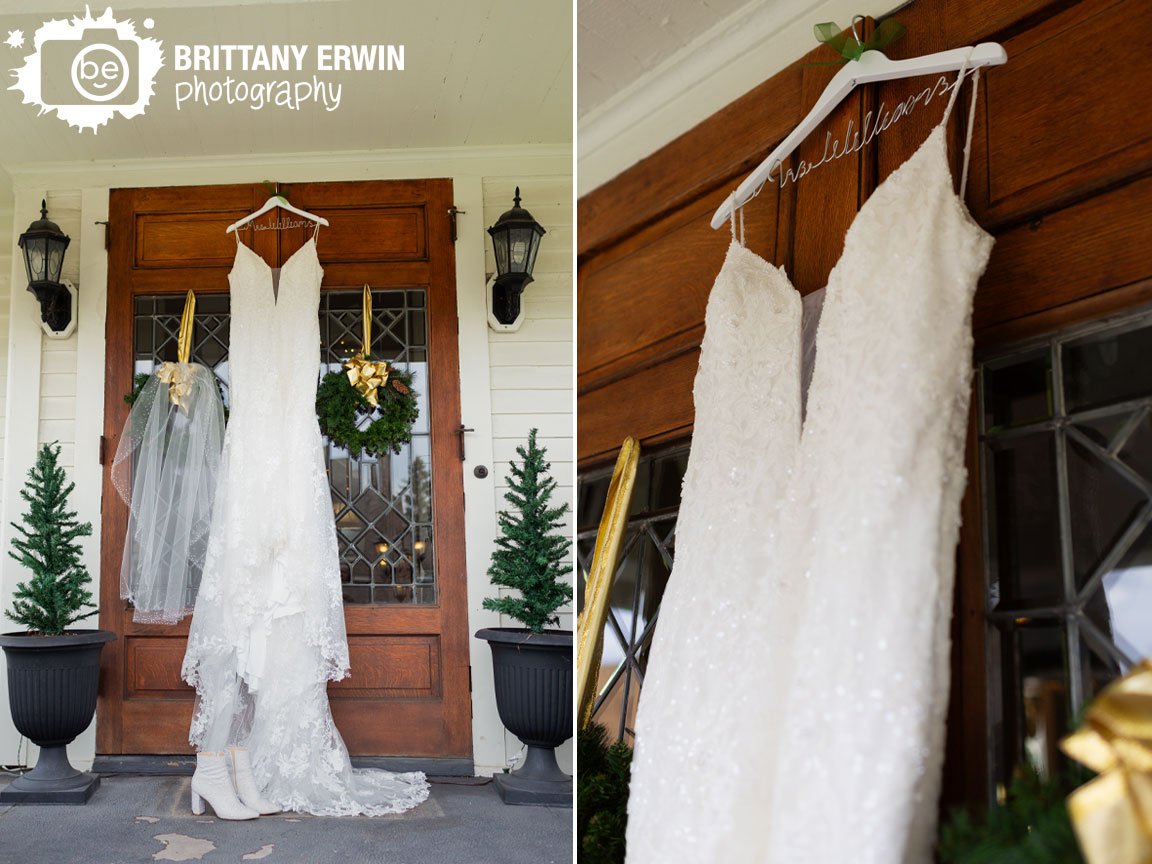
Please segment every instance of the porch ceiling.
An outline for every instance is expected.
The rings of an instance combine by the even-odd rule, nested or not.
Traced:
[[[114,2],[114,15],[136,21],[138,33],[162,39],[166,59],[146,114],[131,120],[116,117],[96,134],[76,131],[52,114],[40,115],[14,91],[0,90],[0,168],[10,170],[21,164],[172,157],[187,157],[560,143],[572,142],[571,9],[568,3],[525,3],[514,0],[424,0],[414,3],[349,0],[269,2],[262,0],[153,0],[146,2]],[[186,105],[177,110],[174,85],[198,73],[202,81],[222,80],[228,73],[175,72],[171,48],[175,44],[286,44],[404,44],[406,71],[317,73],[308,65],[303,73],[256,73],[248,80],[311,80],[314,74],[343,88],[340,108],[332,112],[310,103],[297,110],[269,107],[255,111],[243,104]],[[45,19],[82,13],[84,3],[0,0],[0,69],[18,68],[31,49],[32,34]],[[25,34],[26,46],[21,50],[2,43],[10,31],[19,29]],[[4,176],[0,171],[0,195],[9,199]],[[151,32],[140,25],[149,16],[156,22]],[[97,16],[106,4],[91,3]]]

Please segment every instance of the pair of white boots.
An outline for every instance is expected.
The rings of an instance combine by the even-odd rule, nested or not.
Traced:
[[[225,820],[250,820],[258,816],[280,812],[279,808],[262,798],[252,774],[249,752],[244,748],[229,747],[225,752],[200,751],[197,755],[197,766],[191,781],[191,800],[192,812],[196,815],[204,814],[204,801],[208,801],[218,818]]]

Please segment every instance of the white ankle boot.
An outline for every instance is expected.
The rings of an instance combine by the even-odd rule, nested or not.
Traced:
[[[209,803],[218,818],[225,820],[245,820],[257,818],[259,814],[256,810],[246,806],[237,797],[228,764],[228,756],[226,752],[201,752],[197,753],[197,766],[191,782],[191,798],[192,812],[196,815],[204,814],[204,800]]]
[[[228,750],[235,788],[241,801],[248,807],[257,811],[262,815],[274,814],[280,812],[280,808],[264,799],[261,795],[252,773],[249,751],[245,748],[229,747]]]

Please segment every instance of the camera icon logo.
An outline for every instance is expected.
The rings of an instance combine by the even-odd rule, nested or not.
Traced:
[[[51,40],[41,43],[41,98],[46,105],[133,104],[139,99],[139,84],[137,78],[139,47],[134,40],[121,40],[114,30],[93,30],[85,31],[81,40]]]
[[[68,20],[49,20],[35,33],[35,53],[25,58],[25,65],[14,71],[18,82],[10,89],[22,91],[25,103],[39,104],[42,113],[53,111],[62,119],[81,130],[89,128],[95,132],[114,116],[133,117],[143,113],[152,95],[155,76],[164,63],[160,40],[138,36],[133,21],[116,21],[109,8],[97,19],[86,9],[85,15]],[[152,24],[149,18],[144,25],[149,28]]]

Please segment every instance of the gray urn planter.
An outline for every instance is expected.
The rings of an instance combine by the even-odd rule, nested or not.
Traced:
[[[18,731],[41,749],[35,769],[16,779],[0,792],[0,804],[85,804],[99,785],[99,775],[77,771],[69,762],[66,748],[92,721],[97,701],[100,655],[105,643],[116,638],[113,632],[100,630],[76,630],[57,636],[40,636],[23,633],[0,634],[0,642],[7,659],[9,700],[14,723]]]
[[[522,628],[486,628],[477,632],[476,637],[488,641],[492,652],[497,706],[502,723],[528,747],[524,764],[514,772],[494,775],[494,782],[505,804],[572,806],[572,777],[560,771],[554,749],[573,736],[573,631],[549,630],[539,635]]]

